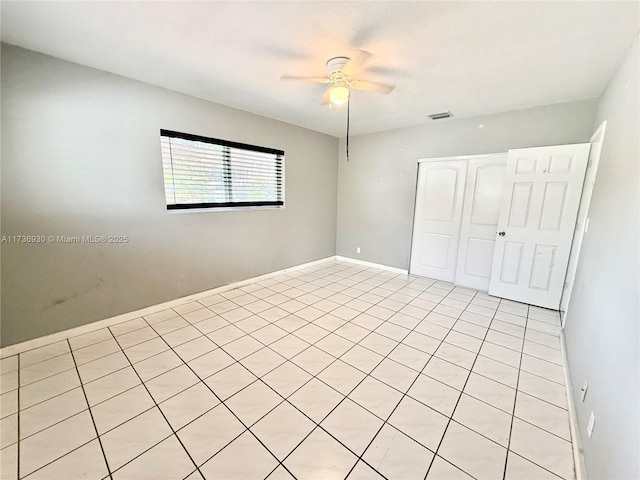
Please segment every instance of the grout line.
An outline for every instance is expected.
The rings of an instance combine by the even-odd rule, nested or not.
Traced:
[[[505,458],[505,462],[503,474],[503,480],[507,479],[506,478],[510,448],[513,430],[513,426],[519,390],[520,372],[521,374],[522,361],[524,354],[524,352],[521,356],[519,364],[517,377],[516,382],[516,392],[514,400],[513,409],[511,416],[509,435],[507,446],[507,457]],[[528,314],[527,316],[527,324],[525,324],[525,336],[528,322]]]
[[[221,451],[234,441],[241,435],[248,431],[281,465],[280,461],[264,444],[249,428],[226,404],[224,400],[204,381],[205,379],[201,377],[195,372],[187,362],[184,362],[179,354],[175,352],[174,348],[161,336],[161,337],[169,347],[171,351],[183,361],[183,365],[186,365],[198,379],[202,382],[204,386],[210,390],[213,395],[217,398],[220,403],[218,404],[224,406],[240,423],[244,428],[244,429],[240,434],[235,437],[227,444],[202,463],[202,466],[209,461],[214,457]],[[200,470],[200,466],[195,462],[177,434],[177,432],[173,430],[173,426],[169,425],[173,432],[173,433],[179,441],[185,450],[196,467],[199,473],[204,477],[204,476]],[[228,398],[231,398],[238,393],[243,390],[257,382],[262,380],[259,377],[258,379],[245,386],[245,387],[235,394]],[[281,401],[264,415],[265,416],[282,403]],[[219,345],[218,348],[222,349],[225,353],[235,360],[236,359],[227,352]],[[210,411],[218,406],[217,404],[216,406],[204,413],[203,415]],[[158,405],[158,408],[161,412],[164,417],[164,414]],[[260,419],[253,423],[257,423]],[[151,326],[152,330],[154,328]],[[204,378],[209,378],[208,376]],[[282,466],[286,469],[284,465]],[[266,386],[271,388],[268,385]],[[202,415],[201,416],[196,418],[200,418]],[[196,420],[194,419],[192,422]],[[167,419],[167,423],[169,423],[168,421]],[[146,384],[145,387],[146,389]],[[155,403],[155,398],[154,401]],[[165,419],[166,421],[166,416]]]
[[[446,425],[434,454],[434,457],[433,457],[425,475],[424,479],[426,479],[433,465],[435,459],[438,455],[438,452],[443,442],[456,410],[462,397],[469,378],[470,377],[478,357],[480,354],[478,353],[475,358],[470,368],[466,379],[460,390],[460,394],[458,398]],[[483,342],[483,344],[488,334],[493,318],[492,318],[487,328]],[[468,473],[460,467],[456,466],[459,470]],[[494,317],[495,319],[495,312]]]
[[[382,425],[378,431],[373,437],[363,452],[360,456],[356,455],[358,458],[352,469],[358,464],[359,460],[368,465],[368,463],[361,458],[375,439],[380,431],[382,429],[398,406],[406,396],[411,396],[407,393],[418,378],[423,374],[424,370],[442,344],[451,345],[455,347],[475,354],[475,358],[467,377],[465,384],[460,392],[456,406],[462,396],[464,388],[470,376],[470,373],[478,357],[481,356],[478,352],[462,347],[454,343],[450,343],[445,340],[453,330],[460,335],[466,335],[477,340],[482,340],[481,346],[485,343],[487,334],[492,330],[514,338],[518,338],[522,340],[522,348],[520,352],[520,366],[521,366],[524,353],[522,350],[524,349],[525,342],[528,341],[525,336],[520,337],[496,330],[491,329],[491,325],[499,308],[500,302],[494,311],[494,318],[490,320],[488,326],[486,327],[468,321],[459,317],[455,318],[451,317],[455,322],[447,329],[436,323],[432,323],[425,318],[439,305],[443,305],[458,310],[462,313],[468,309],[469,305],[474,305],[473,300],[479,292],[477,292],[472,296],[469,299],[465,308],[461,309],[441,302],[448,298],[454,299],[458,302],[465,302],[465,300],[459,300],[459,298],[453,297],[449,297],[452,293],[456,292],[456,287],[452,285],[450,289],[448,290],[441,288],[442,282],[434,281],[427,286],[418,279],[416,278],[412,279],[411,276],[406,276],[407,280],[400,280],[401,275],[392,275],[385,273],[379,273],[371,272],[372,269],[353,269],[356,267],[348,267],[338,268],[339,264],[334,264],[330,266],[316,267],[309,267],[310,271],[305,272],[300,276],[301,271],[297,276],[287,279],[288,275],[285,273],[273,277],[279,277],[278,281],[271,278],[266,280],[270,280],[266,286],[260,284],[260,282],[256,282],[248,285],[256,285],[260,287],[274,292],[274,295],[279,294],[289,298],[286,302],[293,300],[299,302],[298,298],[305,295],[310,294],[318,290],[323,290],[322,295],[318,297],[321,299],[311,304],[303,302],[304,306],[299,310],[292,312],[285,310],[287,314],[283,317],[269,320],[261,315],[265,310],[261,312],[255,313],[245,308],[248,305],[254,302],[247,303],[243,301],[242,305],[234,302],[233,299],[235,296],[231,298],[227,298],[221,295],[227,301],[236,305],[232,310],[239,308],[242,308],[249,311],[252,315],[243,319],[234,321],[228,320],[221,315],[215,312],[208,307],[202,304],[199,304],[211,311],[213,315],[211,318],[219,317],[228,324],[205,334],[197,326],[198,323],[208,319],[203,319],[193,323],[174,310],[175,316],[155,323],[152,325],[143,317],[140,318],[157,334],[158,333],[154,326],[156,324],[176,318],[182,318],[189,325],[163,333],[164,336],[183,328],[194,327],[202,335],[198,335],[195,339],[190,339],[178,345],[173,346],[168,343],[161,334],[160,337],[173,353],[177,355],[183,362],[196,376],[212,392],[216,398],[220,399],[220,403],[226,407],[240,422],[245,427],[245,431],[241,433],[230,442],[208,459],[205,461],[209,461],[214,456],[245,432],[247,430],[271,453],[264,443],[254,435],[250,428],[257,423],[263,418],[268,415],[285,401],[290,405],[300,411],[302,411],[292,404],[288,399],[307,384],[314,379],[318,380],[333,390],[335,390],[335,388],[327,384],[319,378],[317,376],[340,360],[350,367],[364,373],[364,377],[345,395],[339,392],[343,397],[333,409],[318,422],[313,421],[313,419],[310,419],[316,426],[281,462],[275,455],[271,454],[278,460],[278,464],[271,473],[277,469],[281,464],[285,470],[289,471],[283,463],[288,456],[292,454],[316,428],[320,427],[322,431],[326,432],[330,436],[340,443],[343,446],[349,450],[349,448],[328,432],[320,425],[334,410],[348,398],[369,413],[369,410],[356,402],[352,399],[348,397],[363,381],[370,377],[394,389],[396,388],[372,376],[371,372],[384,361],[387,359],[394,361],[403,366],[412,370],[412,372],[416,372],[417,370],[391,358],[390,356],[406,338],[409,335],[423,322],[426,321],[433,325],[447,330],[446,334],[440,341],[436,338],[426,335],[428,337],[439,341],[438,347],[435,349],[433,354],[429,354],[419,349],[418,350],[426,355],[429,355],[429,359],[418,373],[409,387],[403,392],[401,397],[385,421],[384,418]],[[238,364],[245,368],[241,361],[259,351],[261,351],[267,348],[272,352],[283,358],[285,364],[288,362],[305,371],[304,369],[293,360],[299,355],[312,347],[312,346],[319,349],[324,353],[330,355],[332,358],[331,362],[322,369],[318,374],[314,375],[309,372],[305,372],[311,375],[310,378],[285,398],[276,391],[262,379],[264,377],[284,364],[277,365],[267,372],[258,377],[253,371],[249,370],[260,381],[284,400],[280,402],[272,409],[267,412],[249,427],[248,428],[226,404],[226,400],[222,401],[218,396],[204,381],[204,379],[197,374],[190,367],[174,349],[196,339],[205,337],[212,342],[214,349],[188,361],[190,362],[219,348],[233,359],[236,361],[232,364],[224,368],[226,369],[237,363]],[[356,345],[367,350],[378,353],[361,344],[362,341],[371,336],[372,332],[394,342],[395,346],[378,362],[376,366],[367,373],[352,365],[343,359],[344,355],[354,349]],[[342,323],[332,330],[328,330],[328,329],[315,324],[316,321],[328,315],[331,315],[334,310],[338,309],[355,300],[366,295],[376,295],[380,297],[380,300],[373,304],[364,311],[356,310],[356,316],[348,320],[338,317]],[[364,314],[374,306],[378,306],[386,300],[391,300],[390,297],[396,294],[405,295],[410,298],[407,300],[398,302],[403,304],[400,309],[390,308],[386,305],[383,307],[393,312],[390,317],[384,320],[377,317],[374,317],[381,322],[381,323],[372,329],[358,325],[357,323],[351,323],[356,319],[363,314]],[[286,329],[282,329],[286,334],[282,337],[267,344],[254,337],[253,334],[262,329],[271,326],[280,327],[276,324],[285,318],[292,316],[302,320],[304,323],[290,331]],[[249,355],[245,355],[237,359],[232,355],[230,355],[224,347],[227,345],[247,336],[259,342],[263,346]],[[329,301],[334,301],[329,299],[337,295],[343,295],[349,299],[343,298],[336,302],[337,306],[327,311],[321,310],[321,316],[311,320],[297,316],[296,313],[301,310],[314,305],[320,302]],[[285,357],[270,347],[282,339],[292,336],[308,345],[302,350],[289,358]],[[402,324],[398,324],[392,321],[391,318],[399,313],[405,306],[413,306],[425,311],[426,315],[421,319],[413,317],[416,321],[416,323],[413,328],[408,328]],[[327,352],[317,346],[317,343],[331,335],[334,334],[343,339],[351,344],[348,349],[337,356]],[[219,344],[207,336],[223,328],[230,327],[228,326],[233,326],[242,331],[243,335],[223,344]],[[339,333],[336,333],[336,331],[349,324],[355,325],[362,328],[368,332],[365,336],[356,342],[355,342],[349,338],[343,336]],[[295,333],[311,324],[328,332],[321,337],[316,339],[312,342],[304,339],[295,334]],[[432,300],[426,300],[436,305],[433,308],[428,310],[422,307],[417,307],[411,304],[423,294],[426,293],[433,293],[436,297],[441,295],[435,292],[446,292],[445,296],[441,296],[439,303]],[[484,338],[482,339],[454,329],[456,324],[460,321],[486,329]],[[377,331],[381,327],[387,323],[407,330],[407,332],[400,341],[397,340]],[[258,329],[255,329],[249,332],[237,326],[237,324],[248,318],[254,317],[255,316],[267,322],[267,323]],[[294,297],[289,297],[285,292],[292,290],[293,288],[302,293],[294,292],[298,295]],[[444,432],[440,440],[439,448],[444,438],[448,426],[452,419],[453,413],[452,412]],[[405,289],[410,289],[422,292],[416,295],[409,293],[400,292]],[[502,345],[487,341],[487,343],[493,344],[501,348],[506,348],[512,351],[518,352],[518,351]],[[483,357],[508,366],[514,368],[513,366],[492,358],[483,356]],[[130,345],[127,349],[154,339],[158,337],[145,340],[136,344]],[[559,366],[542,358],[531,356],[537,360],[544,361],[552,365]],[[353,287],[356,285],[363,285],[369,288],[367,290],[362,290]],[[238,289],[245,293],[241,295],[251,295],[254,290],[248,291],[242,290],[242,286]],[[254,385],[255,381],[251,382],[251,383],[232,395],[227,400],[246,388],[250,385]],[[314,289],[310,290],[299,288],[305,285],[316,287]],[[160,411],[166,419],[166,417],[153,397],[151,396],[154,402],[154,404]],[[262,301],[266,301],[263,297],[254,297],[256,298],[255,302]],[[166,351],[155,354],[140,361],[141,362],[167,351]],[[331,285],[342,287],[338,290],[331,288],[327,288]],[[268,288],[276,285],[280,285],[276,291]],[[433,410],[432,408],[416,399],[414,399],[422,405]],[[124,349],[116,339],[121,352],[125,353]],[[195,419],[188,423],[190,423],[196,420],[208,412],[212,410],[212,408]],[[534,343],[545,346],[549,348],[554,348],[546,345],[533,341],[531,342]],[[280,308],[279,305],[275,305],[267,309],[268,311],[272,308]],[[437,454],[437,448],[436,453],[433,458],[429,467],[429,470]],[[132,333],[138,329],[135,329],[121,335],[124,335]],[[78,370],[77,364],[75,361],[75,357],[72,351],[72,356],[76,365],[76,370]],[[347,290],[353,290],[348,294],[340,293]],[[360,292],[356,297],[351,295],[356,291]],[[533,373],[527,372],[535,376],[549,380],[545,377],[541,377]],[[179,439],[170,424],[169,425],[174,435]],[[209,378],[219,372],[218,371],[204,378]],[[85,345],[80,348],[86,348],[95,344]],[[538,399],[551,405],[558,406],[547,402],[543,399]],[[110,354],[91,360],[94,361],[109,355]],[[419,282],[412,288],[411,284],[415,282]],[[168,372],[164,372],[152,378],[155,378]],[[171,397],[181,394],[184,390],[175,394]],[[146,450],[136,457],[137,458],[149,450]],[[437,358],[446,362],[451,363],[448,360]],[[484,316],[483,314],[474,313],[475,315]],[[192,472],[199,471],[199,467],[196,466],[196,470]],[[130,366],[133,366],[133,362],[129,361]],[[365,275],[365,274],[368,270],[371,274]],[[199,302],[197,298],[191,301]],[[146,382],[143,381],[142,384],[146,387]],[[518,372],[518,381],[520,374],[520,369]],[[509,322],[504,322],[512,325],[516,325]],[[477,374],[487,379],[482,374]],[[168,371],[170,371],[180,367],[176,367]],[[84,392],[84,384],[81,384]],[[512,413],[512,425],[514,416]],[[187,450],[187,453],[191,459],[191,456]],[[348,284],[351,282],[356,282],[350,285]],[[515,398],[514,400],[514,411],[515,409]],[[449,315],[440,313],[442,315],[448,316]],[[55,375],[64,372],[59,372],[53,375]],[[397,278],[399,282],[394,282]],[[138,376],[142,382],[141,377],[138,374]],[[283,286],[289,287],[283,289]],[[462,295],[458,293],[457,297]],[[503,312],[507,314],[512,312]],[[110,372],[108,375],[116,372]],[[93,381],[98,380],[98,378],[92,380]],[[534,395],[531,395],[535,398],[538,398]],[[453,366],[458,364],[452,363]],[[482,400],[477,399],[485,404]],[[305,278],[305,280],[301,280],[301,278]],[[210,306],[214,306],[217,304],[213,304]],[[526,326],[525,328],[525,334],[526,336]],[[491,404],[486,404],[491,406],[494,408]],[[185,315],[189,313],[191,312],[186,312]],[[67,338],[68,345],[70,344]],[[516,393],[517,391],[517,384],[516,386]],[[527,319],[528,315],[524,318]],[[494,380],[489,378],[492,381],[496,381]],[[146,381],[152,380],[151,378]],[[164,439],[159,442],[160,444]],[[410,348],[416,348],[410,346]],[[134,367],[134,371],[137,373]],[[103,378],[105,375],[99,378]],[[150,393],[147,388],[147,392]],[[85,394],[85,400],[86,398],[86,392]],[[94,429],[95,427],[95,421],[94,423]],[[488,439],[488,440],[492,441],[494,440]],[[193,387],[191,386],[186,389]],[[473,313],[470,309],[469,311]],[[118,395],[122,393],[121,391]],[[357,278],[357,281],[354,278]],[[404,432],[405,435],[408,435]]]
[[[178,441],[193,464],[200,474],[201,473],[198,466],[192,457],[190,452],[187,450],[182,441],[177,435],[175,430],[166,417],[164,413],[149,390],[145,382],[133,366],[117,339],[109,329],[114,339],[120,347],[122,353],[135,373],[138,377],[154,404],[155,408],[157,408],[171,430],[172,434],[163,438],[152,446],[145,450],[116,469],[116,471],[121,469],[126,465],[143,455],[150,450],[172,436],[175,436]],[[148,409],[136,416],[138,416],[151,410],[152,409]],[[111,469],[109,469],[110,474],[112,474]]]
[[[84,397],[87,407],[96,435],[105,463],[106,469],[107,467],[108,477],[111,478],[111,471],[108,460],[105,453],[101,438],[96,425],[92,410],[91,410],[81,377],[79,372],[77,363],[75,359],[71,345],[67,338],[67,344],[69,348],[80,383]]]

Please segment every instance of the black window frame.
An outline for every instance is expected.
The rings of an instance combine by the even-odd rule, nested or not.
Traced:
[[[274,168],[276,172],[276,188],[277,200],[253,201],[236,202],[232,201],[226,202],[173,203],[169,203],[169,199],[165,195],[166,206],[168,211],[199,209],[214,210],[218,209],[268,208],[283,208],[285,193],[285,176],[284,172],[285,164],[285,152],[282,150],[209,137],[170,130],[160,129],[160,137],[177,138],[190,141],[212,144],[224,147],[223,160],[223,168],[226,172],[225,179],[225,188],[228,195],[232,199],[233,191],[231,168],[231,148],[274,155]],[[164,171],[164,158],[163,160],[163,173]]]

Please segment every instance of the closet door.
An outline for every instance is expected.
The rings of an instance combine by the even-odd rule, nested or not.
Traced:
[[[506,154],[489,155],[469,159],[462,217],[458,257],[455,279],[457,285],[484,291],[489,289],[497,228],[498,224],[507,158]]]
[[[498,230],[496,240],[489,294],[556,310],[559,306],[582,189],[590,147],[588,143],[582,144],[509,150]]]
[[[455,276],[467,163],[467,160],[422,162],[419,165],[410,268],[410,273],[452,283]]]

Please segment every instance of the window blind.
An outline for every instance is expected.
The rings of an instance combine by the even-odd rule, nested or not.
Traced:
[[[283,183],[284,151],[166,130],[161,130],[161,146],[167,209],[278,206],[284,205]]]

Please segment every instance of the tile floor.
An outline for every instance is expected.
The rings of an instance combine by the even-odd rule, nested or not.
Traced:
[[[263,479],[530,479],[575,478],[560,346],[559,314],[440,282],[338,261],[331,261],[257,282],[1,360],[1,479]]]

